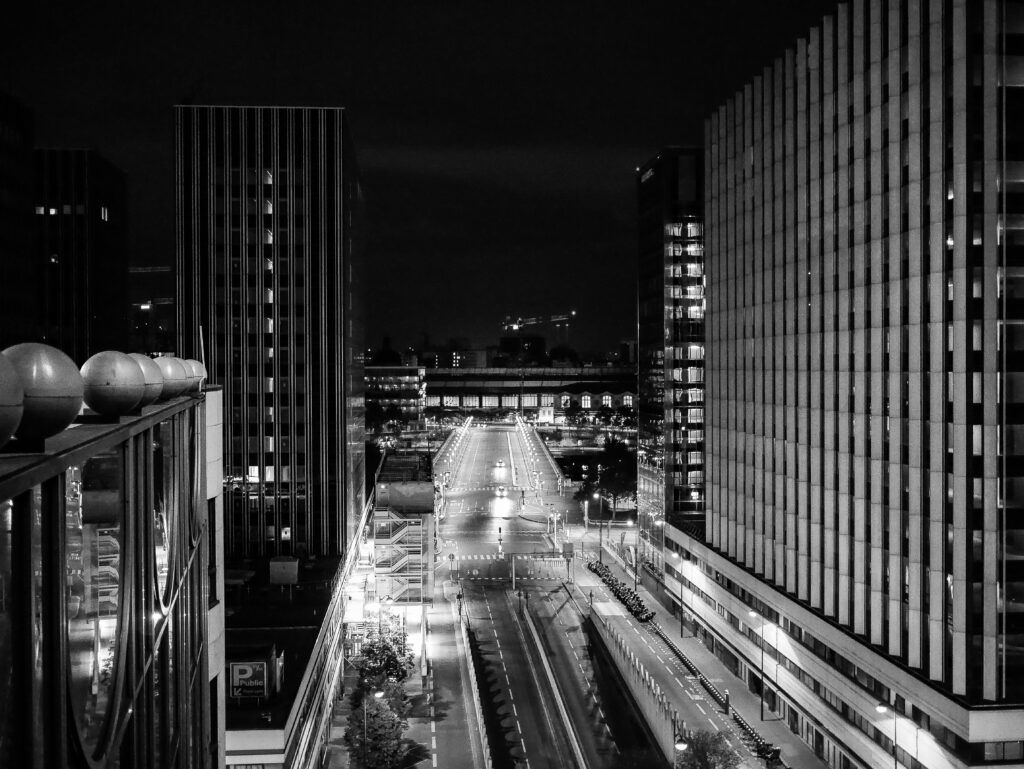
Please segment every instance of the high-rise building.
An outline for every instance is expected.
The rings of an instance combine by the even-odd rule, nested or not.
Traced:
[[[1024,763],[1024,483],[1021,369],[1024,269],[1024,143],[1024,76],[1016,53],[1024,48],[1024,4],[1007,0],[856,0],[839,8],[715,112],[706,123],[707,376],[707,510],[704,537],[669,526],[666,544],[666,581],[698,618],[697,633],[805,740],[832,766],[939,768]]]
[[[704,414],[704,291],[703,224],[703,150],[669,147],[637,170],[639,268],[637,362],[638,384],[638,518],[641,555],[658,574],[663,572],[662,555],[666,522],[700,526],[703,522],[704,496],[703,428]]]
[[[42,315],[42,341],[59,348],[80,364],[98,351],[125,349],[130,333],[127,293],[127,206],[125,177],[121,171],[94,151],[86,149],[37,149],[34,153],[35,181],[35,257],[39,265],[39,278],[42,294],[36,296]]]
[[[39,285],[39,264],[32,246],[33,173],[32,168],[32,120],[28,109],[13,97],[0,92],[0,349],[25,341],[40,339],[39,298],[25,287]]]
[[[169,264],[159,265],[136,265],[129,267],[129,281],[128,292],[130,303],[130,349],[149,353],[174,351],[177,347],[177,338],[175,332],[175,282],[173,269]]]
[[[232,481],[226,524],[227,549],[233,555],[341,555],[349,542],[364,498],[362,326],[354,289],[357,271],[352,232],[361,198],[357,169],[344,111],[339,108],[180,106],[175,108],[177,323],[180,350],[196,357],[204,356],[211,382],[222,385],[225,393],[224,448],[227,475]]]

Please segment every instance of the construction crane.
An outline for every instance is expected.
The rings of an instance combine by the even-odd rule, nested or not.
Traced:
[[[575,309],[565,313],[542,316],[526,317],[516,316],[518,317],[506,316],[502,324],[503,330],[519,332],[523,327],[537,325],[553,324],[556,328],[565,328],[565,344],[568,340],[568,331],[570,322],[576,315]]]
[[[568,345],[568,332],[570,321],[576,314],[575,309],[565,313],[532,317],[518,317],[506,316],[502,324],[503,331],[515,331],[517,336],[523,327],[537,325],[552,324],[557,328],[565,328],[564,343]],[[523,404],[524,398],[525,374],[523,366],[520,364],[519,368],[520,378],[519,413],[522,419],[524,408]]]

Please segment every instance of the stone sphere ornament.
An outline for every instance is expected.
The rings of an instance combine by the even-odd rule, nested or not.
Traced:
[[[188,359],[183,362],[190,368],[192,376],[191,381],[190,392],[197,392],[201,390],[201,386],[207,375],[205,367],[200,361],[193,359]]]
[[[83,400],[84,384],[78,368],[66,354],[56,348],[40,343],[21,343],[5,349],[2,354],[13,364],[24,389],[23,415],[15,433],[16,438],[29,444],[40,444],[44,439],[60,432],[70,424],[80,412]]]
[[[151,357],[141,353],[131,353],[127,355],[140,367],[145,383],[144,392],[137,408],[145,407],[157,401],[161,396],[164,385],[164,377],[160,367]]]
[[[179,396],[188,390],[190,370],[181,359],[173,356],[162,356],[154,359],[159,367],[164,378],[164,382],[161,399],[166,399]]]
[[[23,411],[24,389],[14,365],[4,355],[0,354],[0,447],[7,443],[14,434],[22,418]]]
[[[127,414],[138,406],[144,396],[146,384],[143,372],[138,363],[125,353],[117,351],[102,351],[90,357],[82,367],[81,372],[84,383],[84,399],[87,406],[97,413],[107,416],[119,416]]]

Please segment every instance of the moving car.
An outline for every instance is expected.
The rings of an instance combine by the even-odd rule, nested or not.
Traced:
[[[506,496],[507,492],[506,487],[504,486],[498,486],[497,491],[497,496],[502,497]]]
[[[504,460],[501,459],[497,460],[496,465],[497,467],[502,468],[505,466]]]

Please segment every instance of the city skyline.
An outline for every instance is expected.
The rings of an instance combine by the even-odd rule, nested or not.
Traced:
[[[28,22],[0,60],[0,86],[25,102],[34,116],[37,145],[92,146],[127,173],[131,264],[173,264],[172,103],[347,107],[367,197],[367,293],[383,298],[368,307],[367,338],[374,345],[386,334],[398,345],[419,344],[423,330],[439,341],[480,327],[478,344],[498,333],[504,315],[541,315],[573,307],[580,312],[569,340],[583,350],[633,335],[635,224],[632,217],[632,171],[662,145],[700,141],[702,116],[742,83],[746,72],[768,65],[782,51],[782,42],[801,33],[833,4],[804,0],[780,8],[754,2],[654,3],[641,14],[583,5],[518,5],[503,12],[459,3],[429,8],[416,4],[291,10],[287,16],[261,4],[176,5],[162,14],[85,8],[71,4],[26,9]],[[390,279],[395,270],[409,277],[400,283]]]

